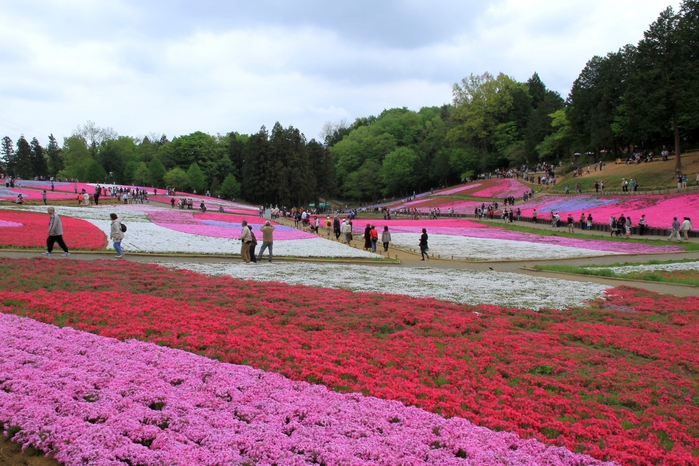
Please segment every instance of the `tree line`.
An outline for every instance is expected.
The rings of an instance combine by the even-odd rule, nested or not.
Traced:
[[[173,188],[201,193],[208,190],[225,198],[240,197],[250,202],[293,206],[338,197],[350,201],[365,201],[394,196],[402,196],[453,183],[493,170],[563,160],[576,153],[593,153],[595,158],[612,157],[627,150],[660,150],[667,145],[680,154],[682,146],[696,145],[699,134],[699,0],[684,0],[676,13],[671,7],[663,11],[636,45],[628,45],[617,51],[588,61],[565,100],[558,93],[548,89],[536,72],[524,83],[503,74],[470,75],[453,86],[453,103],[414,111],[404,108],[387,109],[377,116],[361,117],[350,124],[326,122],[320,141],[307,139],[298,129],[275,124],[270,132],[263,126],[258,133],[248,135],[235,132],[216,136],[198,132],[169,139],[163,135],[138,138],[117,135],[111,128],[101,128],[90,122],[77,128],[60,146],[52,134],[44,148],[35,137],[30,143],[22,135],[15,144],[7,135],[0,146],[2,167],[8,174],[22,178],[47,177]]]

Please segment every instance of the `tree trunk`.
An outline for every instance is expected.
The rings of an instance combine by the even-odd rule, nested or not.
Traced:
[[[680,174],[682,170],[682,166],[680,152],[680,139],[678,126],[677,113],[675,110],[673,114],[674,140],[675,144],[676,164],[675,171],[676,176]]]

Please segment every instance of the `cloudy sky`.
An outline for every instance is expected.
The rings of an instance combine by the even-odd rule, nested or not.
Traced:
[[[602,55],[639,40],[646,29],[669,4],[676,8],[679,1],[659,0],[375,0],[371,1],[269,0],[0,0],[0,136],[9,135],[14,141],[22,134],[44,141],[51,132],[61,140],[88,119],[129,137],[164,133],[170,138],[200,130],[211,134],[231,132],[254,133],[264,124],[269,128],[276,122],[301,129],[309,139],[319,137],[323,124],[379,114],[384,108],[433,106],[451,102],[451,85],[472,73],[503,72],[522,82],[537,71],[546,85],[565,96],[586,62],[594,55]]]

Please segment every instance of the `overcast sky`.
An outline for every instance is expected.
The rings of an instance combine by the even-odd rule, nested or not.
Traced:
[[[565,97],[586,62],[594,55],[602,55],[638,40],[666,6],[678,7],[679,1],[657,0],[429,0],[320,1],[316,0],[259,0],[246,2],[227,0],[0,0],[0,136],[37,138],[44,143],[51,132],[60,140],[88,120],[130,137],[164,133],[170,138],[200,130],[212,134],[255,133],[263,124],[270,128],[276,121],[299,128],[309,138],[318,138],[324,123],[376,115],[386,108],[436,106],[451,102],[451,85],[472,73],[503,72],[522,82],[537,71],[545,84]]]

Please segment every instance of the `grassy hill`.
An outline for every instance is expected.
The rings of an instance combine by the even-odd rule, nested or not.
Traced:
[[[651,163],[631,164],[607,162],[604,171],[593,171],[587,176],[586,171],[587,165],[580,165],[583,169],[583,176],[574,178],[570,168],[565,176],[557,176],[557,185],[544,190],[553,193],[564,193],[566,185],[570,187],[571,192],[575,192],[576,184],[580,183],[584,192],[594,192],[595,181],[604,180],[605,191],[621,191],[622,178],[639,180],[639,192],[677,187],[674,171],[675,167],[675,161],[674,157],[663,163],[660,159]],[[699,150],[682,154],[682,172],[688,176],[688,185],[693,187],[696,183],[696,174],[699,169]]]

